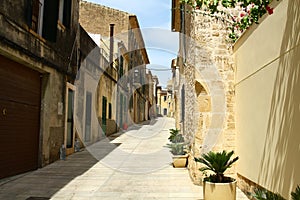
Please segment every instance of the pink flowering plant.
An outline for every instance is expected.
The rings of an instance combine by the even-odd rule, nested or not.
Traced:
[[[196,13],[197,11],[204,15],[208,15],[214,17],[223,21],[229,24],[228,29],[230,30],[229,37],[233,43],[236,41],[240,35],[254,23],[258,23],[260,18],[265,14],[268,13],[269,15],[273,14],[273,9],[269,5],[272,0],[181,0],[181,2],[190,5]]]

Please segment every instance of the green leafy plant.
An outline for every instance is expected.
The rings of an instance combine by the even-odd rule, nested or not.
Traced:
[[[204,164],[204,167],[201,167],[199,170],[205,173],[206,171],[210,171],[215,173],[205,178],[204,181],[207,181],[215,183],[221,183],[232,182],[233,179],[229,177],[224,177],[224,172],[234,164],[239,158],[240,157],[236,157],[232,159],[230,158],[234,155],[234,151],[227,152],[225,151],[219,152],[215,152],[211,151],[206,154],[204,154],[199,158],[195,158],[195,161]]]
[[[255,198],[253,199],[260,200],[285,200],[281,195],[277,193],[273,193],[264,189],[256,189],[254,194],[252,196]]]
[[[296,188],[295,192],[291,192],[292,199],[295,200],[300,200],[300,188],[299,184]]]
[[[170,130],[170,134],[169,138],[168,138],[171,143],[180,143],[184,142],[184,138],[183,137],[181,133],[180,135],[180,130],[176,128],[177,129],[168,129]]]
[[[186,153],[185,148],[185,144],[183,143],[171,143],[166,145],[168,146],[166,147],[170,148],[170,152],[174,155],[185,155]]]
[[[218,19],[228,24],[228,29],[230,30],[229,37],[232,42],[236,41],[241,34],[243,32],[253,24],[255,23],[257,24],[262,16],[267,13],[270,15],[273,14],[273,9],[269,5],[273,0],[181,0],[182,3],[187,4],[191,6],[193,11],[196,11],[201,14],[210,16],[214,18]],[[237,9],[240,12],[236,12]]]
[[[256,189],[254,193],[253,195],[252,193],[253,198],[257,200],[265,200],[266,199],[266,195],[264,190],[260,189]]]
[[[180,134],[180,130],[176,128],[177,129],[168,129],[170,130],[170,134],[169,138],[168,138],[171,143],[166,145],[168,146],[166,147],[170,148],[171,153],[174,155],[185,155],[186,153],[186,151],[185,146],[186,146],[184,142],[184,138],[182,134]]]

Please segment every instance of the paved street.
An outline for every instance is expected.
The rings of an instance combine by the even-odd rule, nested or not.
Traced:
[[[203,199],[201,186],[197,186],[192,183],[186,169],[173,168],[170,164],[172,160],[168,149],[164,147],[168,141],[169,131],[174,125],[174,119],[166,118],[160,118],[148,125],[132,127],[125,133],[119,133],[111,137],[101,141],[83,151],[69,156],[66,161],[58,161],[41,169],[18,176],[13,178],[0,181],[0,199],[41,199],[102,199],[189,199],[194,200],[199,199]],[[248,199],[242,195],[238,189],[238,199]]]

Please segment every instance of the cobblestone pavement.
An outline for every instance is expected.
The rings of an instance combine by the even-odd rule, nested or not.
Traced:
[[[168,118],[159,118],[154,122],[147,125],[131,127],[126,133],[118,133],[95,144],[82,151],[69,156],[65,162],[61,160],[47,166],[38,170],[7,179],[0,180],[0,199],[7,200],[14,199],[18,199],[22,200],[26,199],[36,200],[53,199],[64,200],[107,199],[111,200],[118,199],[181,199],[199,200],[203,199],[202,192],[202,187],[193,184],[190,179],[187,169],[172,168],[171,164],[172,160],[169,151],[165,146],[169,133],[169,128],[174,127],[174,119]],[[237,200],[247,199],[239,189],[237,196]]]

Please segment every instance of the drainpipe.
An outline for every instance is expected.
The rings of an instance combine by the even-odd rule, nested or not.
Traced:
[[[114,45],[114,24],[110,24],[110,51],[109,60],[111,68],[113,67],[113,61]]]

